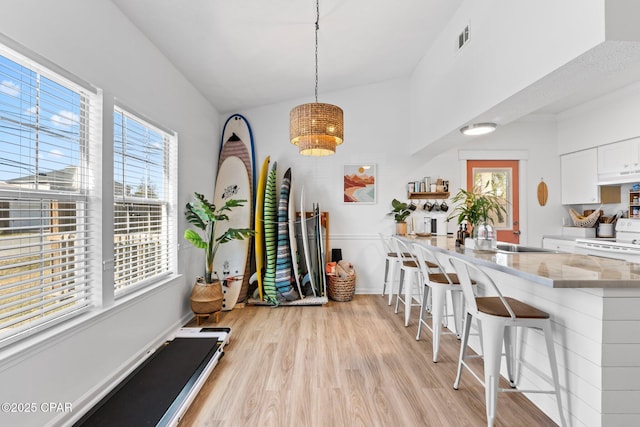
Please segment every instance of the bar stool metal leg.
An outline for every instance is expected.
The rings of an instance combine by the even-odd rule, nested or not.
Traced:
[[[401,295],[403,291],[403,287],[405,272],[403,269],[400,269],[400,275],[397,295],[398,293],[398,298],[396,298],[395,310],[394,313],[397,314],[399,309],[400,299],[400,295]]]
[[[444,306],[447,292],[445,288],[440,286],[434,286],[432,289],[432,322],[433,344],[432,342],[433,350],[433,362],[436,363],[438,359],[439,345],[442,328],[442,324],[444,311]]]
[[[515,370],[517,363],[518,358],[516,353],[517,331],[517,327],[506,325],[504,332],[504,341],[505,355],[508,378],[511,387],[514,388],[516,387],[516,383]]]
[[[543,324],[543,331],[546,343],[548,355],[550,361],[552,377],[554,385],[557,405],[562,426],[567,426],[564,416],[562,405],[558,370],[556,361],[556,357],[551,325],[551,321],[549,320]]]
[[[466,350],[467,350],[471,324],[473,318],[471,314],[467,313],[464,320],[463,325],[463,330],[461,338],[461,343],[459,355],[458,362],[457,372],[453,387],[457,391],[459,388],[463,365],[466,358]]]
[[[385,269],[383,287],[382,294],[380,295],[384,296],[387,287],[389,270],[390,261],[388,256],[385,260]]]
[[[393,301],[393,297],[395,292],[396,277],[397,273],[398,261],[394,260],[388,260],[388,274],[385,275],[385,289],[387,284],[389,284],[389,292],[388,305],[391,306]]]
[[[488,427],[494,426],[496,412],[498,387],[500,376],[500,369],[504,331],[504,324],[502,320],[497,321],[490,318],[482,319],[484,358],[484,375],[487,422]]]

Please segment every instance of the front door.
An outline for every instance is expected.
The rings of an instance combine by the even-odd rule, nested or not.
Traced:
[[[467,160],[467,190],[471,192],[474,187],[482,189],[483,192],[489,192],[497,196],[505,199],[505,207],[506,213],[501,220],[498,218],[494,218],[494,226],[497,232],[497,237],[498,241],[514,243],[519,243],[520,230],[519,223],[519,185],[518,160]]]

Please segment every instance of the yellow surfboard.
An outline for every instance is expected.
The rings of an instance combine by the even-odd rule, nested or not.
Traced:
[[[265,190],[270,161],[270,156],[267,156],[264,161],[261,169],[256,189],[255,222],[255,235],[254,239],[255,253],[255,260],[258,285],[259,297],[262,302],[263,298],[263,284],[265,252],[264,227],[263,217]]]

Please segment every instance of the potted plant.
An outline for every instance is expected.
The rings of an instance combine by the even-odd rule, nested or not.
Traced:
[[[396,223],[396,234],[401,235],[407,235],[407,228],[406,219],[411,213],[411,211],[406,203],[401,202],[394,198],[392,201],[392,210],[389,214],[394,215],[394,219]]]
[[[492,226],[495,216],[500,222],[504,219],[503,215],[506,211],[504,205],[505,200],[502,198],[490,193],[484,193],[481,188],[476,187],[471,191],[460,189],[456,195],[452,198],[452,202],[458,204],[448,217],[447,221],[456,218],[459,225],[465,222],[471,229],[471,234],[477,249],[490,249],[495,241],[495,232]]]
[[[205,250],[205,276],[197,278],[191,297],[191,307],[195,314],[209,314],[221,311],[223,294],[221,284],[218,278],[213,276],[213,262],[217,251],[220,245],[236,239],[241,240],[254,234],[253,230],[246,228],[239,229],[230,228],[216,238],[216,227],[218,222],[230,220],[228,214],[233,208],[243,206],[246,200],[228,199],[223,206],[218,209],[201,194],[195,192],[196,201],[187,203],[185,214],[187,221],[201,231],[199,232],[188,228],[184,234],[184,238],[196,247]]]

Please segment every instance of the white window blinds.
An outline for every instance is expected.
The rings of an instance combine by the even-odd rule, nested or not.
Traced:
[[[91,306],[91,264],[93,255],[90,243],[94,220],[88,195],[91,178],[90,155],[91,141],[99,140],[101,115],[99,111],[100,99],[93,89],[80,86],[44,68],[15,52],[0,46],[0,343],[79,313]]]
[[[134,285],[139,286],[175,271],[176,244],[175,239],[176,220],[175,215],[176,194],[175,190],[177,139],[173,133],[164,131],[118,106],[114,110],[114,283],[116,297]]]

